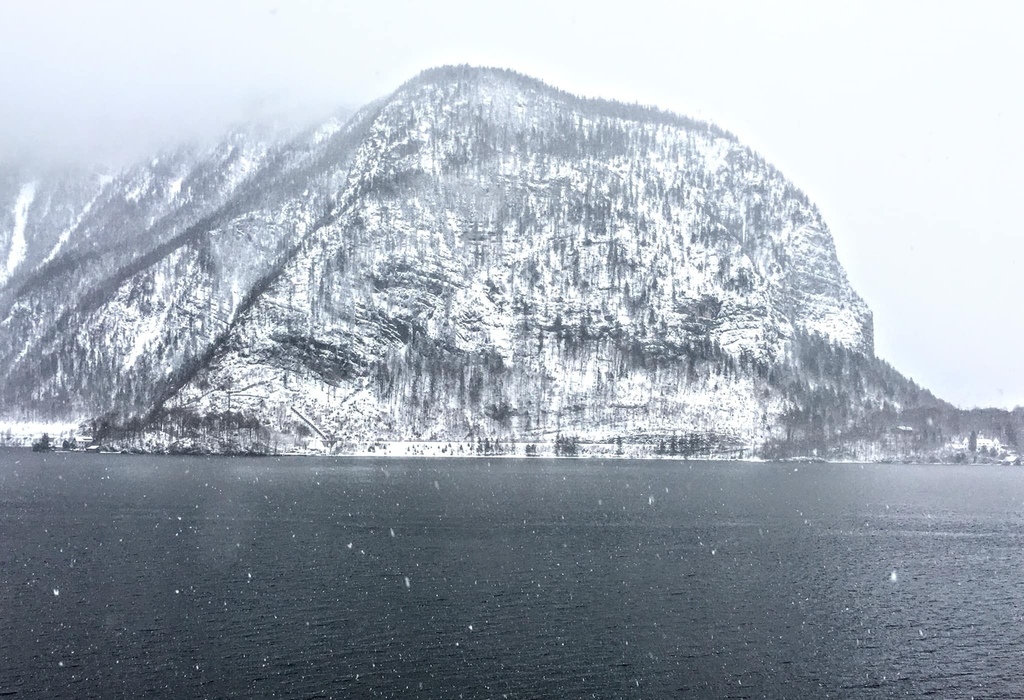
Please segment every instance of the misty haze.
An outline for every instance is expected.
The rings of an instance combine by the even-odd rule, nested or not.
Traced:
[[[1018,696],[1019,615],[1012,594],[1024,542],[1024,387],[1018,354],[1024,323],[1012,306],[1018,277],[1013,194],[1020,186],[1022,100],[1006,88],[1019,61],[1010,9],[866,4],[838,9],[793,5],[478,8],[467,4],[370,8],[344,3],[186,3],[163,7],[113,3],[6,5],[0,11],[3,109],[0,119],[0,595],[7,634],[0,644],[0,694],[31,697],[563,697]]]

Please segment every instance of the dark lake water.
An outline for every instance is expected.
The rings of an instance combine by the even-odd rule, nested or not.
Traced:
[[[1024,697],[1024,468],[513,460],[174,458],[52,454],[0,451],[0,696],[43,698],[352,698],[357,697],[494,698],[672,697],[741,698]]]

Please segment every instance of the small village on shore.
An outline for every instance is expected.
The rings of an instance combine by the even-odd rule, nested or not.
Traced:
[[[545,440],[518,441],[487,438],[461,441],[443,440],[378,440],[370,442],[331,442],[316,436],[287,444],[269,444],[256,449],[246,449],[228,444],[204,444],[149,440],[145,441],[117,439],[97,440],[89,423],[73,424],[0,424],[0,447],[29,448],[37,452],[65,452],[152,455],[293,456],[472,458],[487,457],[524,458],[552,458],[665,459],[711,461],[773,461],[803,463],[895,463],[918,464],[967,464],[1021,466],[1024,460],[1016,447],[1002,443],[999,438],[974,432],[953,438],[941,449],[925,454],[912,454],[901,441],[902,434],[894,434],[893,439],[864,452],[867,458],[825,458],[815,453],[768,460],[751,451],[740,448],[700,448],[675,438],[628,441],[619,437],[600,442],[583,442],[572,436],[557,435]]]

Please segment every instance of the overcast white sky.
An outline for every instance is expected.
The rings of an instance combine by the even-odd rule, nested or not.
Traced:
[[[293,0],[176,0],[172,2],[0,0],[0,159],[32,151],[70,159],[124,158],[187,135],[211,133],[254,112],[302,119],[384,95],[423,68],[449,62],[511,67],[573,92],[652,104],[716,121],[765,155],[820,204],[852,282],[875,312],[876,353],[943,398],[961,405],[1024,406],[1024,256],[1018,211],[1024,180],[1023,13],[1015,3],[869,2],[556,2],[552,0],[414,2]]]

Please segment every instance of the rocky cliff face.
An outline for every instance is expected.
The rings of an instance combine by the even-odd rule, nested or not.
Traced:
[[[0,190],[5,268],[0,294],[0,392],[6,410],[81,417],[102,415],[161,440],[255,440],[301,443],[311,433],[330,444],[384,439],[545,441],[568,433],[587,441],[656,442],[674,434],[698,435],[709,448],[757,450],[789,433],[813,382],[800,372],[799,349],[814,337],[844,357],[873,362],[871,313],[848,284],[822,216],[804,195],[763,159],[717,127],[655,110],[577,98],[515,73],[487,69],[447,68],[429,71],[343,123],[335,120],[281,143],[237,134],[214,150],[166,156],[113,178],[86,176],[53,182],[13,177]],[[882,403],[881,389],[862,380],[854,412]],[[69,192],[56,207],[45,193],[61,188]]]

